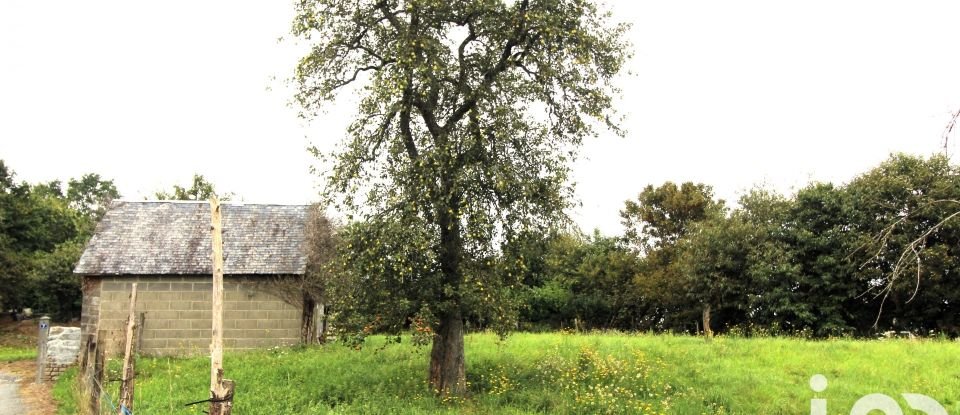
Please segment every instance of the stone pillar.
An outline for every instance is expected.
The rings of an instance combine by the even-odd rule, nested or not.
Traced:
[[[77,361],[81,347],[81,329],[78,327],[52,327],[49,331],[47,342],[47,349],[45,365],[43,376],[43,381],[56,381],[63,372]]]

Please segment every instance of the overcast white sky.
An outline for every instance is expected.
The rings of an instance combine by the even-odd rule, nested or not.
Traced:
[[[720,197],[731,200],[757,183],[788,193],[812,180],[845,182],[898,151],[928,155],[940,149],[942,130],[960,101],[960,1],[821,1],[702,1],[610,1],[615,20],[631,22],[635,56],[621,85],[626,95],[619,106],[627,116],[625,140],[609,135],[587,143],[574,167],[582,207],[573,216],[586,231],[596,227],[608,234],[620,233],[618,209],[647,184],[691,180],[712,184]],[[300,203],[316,200],[318,180],[307,171],[314,160],[304,151],[310,142],[326,148],[341,138],[351,109],[341,107],[307,125],[297,118],[282,80],[290,75],[299,53],[296,44],[277,40],[287,34],[293,11],[288,1],[227,1],[101,2],[6,0],[0,3],[0,157],[27,182],[67,179],[92,171],[114,180],[126,199],[139,199],[176,184],[186,184],[195,172],[206,175],[222,191],[234,191],[247,202]]]

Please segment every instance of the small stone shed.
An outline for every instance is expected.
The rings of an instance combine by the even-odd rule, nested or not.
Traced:
[[[118,351],[127,315],[131,285],[138,282],[137,312],[144,314],[139,344],[142,353],[157,355],[207,354],[211,338],[212,254],[210,205],[206,202],[159,201],[115,202],[98,225],[74,271],[83,281],[83,299],[81,325],[83,337],[100,330],[107,339],[99,339],[109,350]],[[293,344],[299,342],[302,308],[295,295],[284,295],[283,284],[302,276],[305,270],[304,237],[309,205],[221,204],[224,245],[224,344],[229,349],[248,349]]]

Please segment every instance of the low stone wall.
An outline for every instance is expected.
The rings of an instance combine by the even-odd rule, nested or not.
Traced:
[[[77,361],[79,355],[81,343],[80,338],[81,329],[78,327],[51,327],[48,334],[46,361],[44,364],[43,381],[56,381],[63,372]]]

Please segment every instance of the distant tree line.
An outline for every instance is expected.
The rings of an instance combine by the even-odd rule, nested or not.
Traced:
[[[959,335],[960,284],[960,221],[944,219],[960,210],[960,171],[943,156],[925,158],[898,154],[843,186],[814,182],[788,197],[766,189],[753,189],[742,196],[734,208],[715,198],[709,185],[689,183],[645,187],[635,200],[627,201],[621,215],[626,231],[622,238],[559,232],[548,235],[526,234],[504,248],[501,261],[511,265],[506,272],[521,276],[519,326],[528,329],[586,328],[688,332],[734,331],[745,334],[774,333],[816,336],[869,335],[888,329]]]
[[[467,279],[471,301],[479,302],[464,319],[471,328],[545,330],[563,328],[671,331],[794,334],[814,336],[869,335],[889,329],[960,336],[960,260],[960,194],[960,171],[944,156],[921,157],[898,154],[844,185],[812,183],[789,197],[760,187],[745,193],[734,207],[714,197],[711,186],[700,183],[649,185],[625,205],[620,213],[626,231],[623,236],[584,235],[565,226],[550,232],[517,231],[495,251],[479,253]],[[112,181],[91,173],[68,181],[31,184],[18,181],[13,171],[0,160],[0,306],[5,310],[30,307],[63,320],[80,315],[80,280],[71,273],[84,247],[111,200],[121,197]],[[430,263],[423,227],[374,219],[334,228],[324,219],[334,238],[317,244],[325,265],[311,264],[313,296],[322,296],[339,311],[339,328],[358,332],[391,331],[425,328],[433,316],[428,301],[393,301],[404,278],[422,279],[438,270],[421,266]],[[197,175],[192,186],[171,194],[194,199],[213,192],[213,186]],[[448,290],[440,283],[429,290]]]

